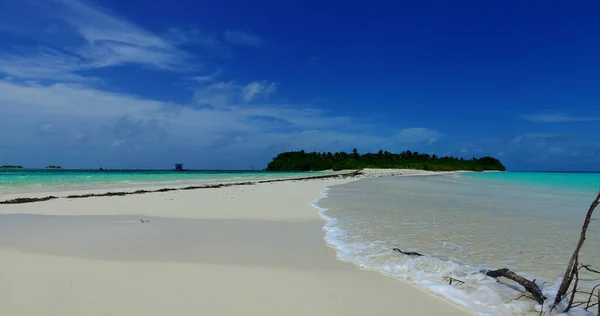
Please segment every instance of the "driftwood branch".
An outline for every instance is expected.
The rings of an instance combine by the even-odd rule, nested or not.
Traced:
[[[569,301],[567,309],[564,311],[568,311],[571,307],[572,309],[574,301],[577,293],[577,288],[579,281],[579,269],[576,269],[574,273],[574,277],[575,281],[574,283],[572,292]],[[579,265],[578,264],[578,257],[575,261],[575,266]]]
[[[595,199],[591,204],[586,215],[582,228],[580,235],[580,238],[568,264],[563,279],[556,296],[554,302],[553,309],[557,305],[562,301],[571,285],[571,283],[578,273],[578,268],[577,264],[579,256],[579,252],[583,245],[586,238],[586,233],[592,218],[593,213],[596,208],[600,202],[600,190]],[[565,311],[568,311],[572,302],[570,302]]]
[[[402,249],[397,248],[393,248],[393,251],[395,251],[405,255],[414,256],[423,256],[423,255],[417,252],[413,252],[409,251],[407,252],[400,250]]]
[[[533,297],[539,304],[543,304],[543,303],[546,298],[542,293],[540,289],[535,282],[522,277],[507,268],[492,270],[485,270],[479,271],[482,273],[490,277],[495,278],[504,277],[508,279],[512,280],[524,287],[527,292],[531,293]],[[417,252],[403,251],[398,248],[393,248],[393,250],[402,254],[412,256],[424,256]],[[450,277],[444,277],[445,280],[449,281],[449,284],[452,284],[453,280],[461,283],[465,283],[463,281],[457,280]]]
[[[579,263],[579,253],[586,238],[586,234],[590,223],[593,219],[592,216],[594,211],[600,203],[600,190],[595,199],[590,206],[587,212],[581,231],[580,238],[568,264],[564,277],[553,303],[552,310],[569,295],[569,300],[565,310],[560,312],[566,312],[575,307],[585,305],[584,309],[589,311],[591,307],[597,306],[598,310],[598,316],[600,316],[600,284],[596,285],[590,292],[582,291],[576,287],[581,279],[579,277],[580,270],[585,270],[592,273],[600,274],[600,271],[594,269],[589,265]],[[513,281],[524,287],[526,291],[532,294],[534,300],[542,306],[547,298],[543,295],[541,290],[535,282],[535,280],[531,281],[506,268],[494,270],[482,270],[481,273],[494,278],[504,277]],[[420,253],[411,251],[403,251],[398,248],[393,248],[393,251],[410,256],[424,256]],[[575,301],[577,293],[589,295],[587,301]],[[448,277],[442,277],[451,284],[454,283],[460,284],[465,282]],[[594,291],[596,291],[596,303],[592,303],[594,298]],[[569,290],[574,280],[574,283],[571,292]],[[522,295],[516,299],[528,296]]]
[[[514,281],[524,287],[528,292],[532,294],[534,299],[541,305],[546,299],[542,292],[538,286],[535,282],[535,280],[531,281],[525,278],[506,268],[502,268],[502,269],[482,271],[485,275],[495,278],[504,277],[513,281]]]

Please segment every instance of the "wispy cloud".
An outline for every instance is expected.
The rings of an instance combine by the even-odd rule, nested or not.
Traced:
[[[275,83],[264,80],[265,81],[256,81],[243,85],[237,84],[232,81],[226,82],[217,82],[206,85],[197,89],[194,94],[194,100],[197,104],[206,105],[215,108],[227,108],[238,104],[245,103],[261,99],[265,99],[275,94],[277,85]]]
[[[524,143],[530,146],[533,141],[537,144],[544,144],[549,141],[555,141],[564,139],[568,136],[564,134],[554,133],[526,133],[522,134],[516,135],[510,138],[509,143],[512,144],[520,144]]]
[[[193,104],[179,104],[164,102],[122,94],[116,94],[77,85],[58,84],[35,86],[30,86],[0,79],[0,102],[3,106],[3,113],[11,117],[23,118],[14,132],[22,137],[24,143],[35,143],[40,134],[52,135],[53,146],[76,146],[83,138],[86,145],[98,149],[134,144],[139,147],[151,148],[187,145],[191,148],[211,146],[215,143],[230,140],[244,149],[259,148],[265,149],[271,145],[291,141],[291,149],[297,149],[301,146],[312,147],[327,147],[331,142],[340,141],[338,147],[358,145],[354,141],[364,139],[379,140],[377,136],[368,136],[367,130],[352,130],[355,121],[342,117],[328,115],[314,108],[267,103],[248,105],[243,101],[243,89],[249,85],[237,85],[225,82],[210,85],[203,89],[202,97],[212,105],[220,105],[221,107],[197,107]],[[245,142],[239,142],[237,136],[244,136]]]
[[[242,87],[232,82],[215,82],[197,89],[194,91],[193,98],[194,103],[199,105],[212,107],[213,108],[225,108],[230,106],[239,102],[241,90]]]
[[[45,25],[60,25],[61,36],[70,40],[61,44],[59,49],[43,47],[35,51],[0,54],[0,72],[18,78],[46,79],[68,81],[84,81],[79,71],[130,64],[134,64],[155,69],[174,71],[192,70],[197,66],[194,57],[180,47],[196,43],[205,47],[218,47],[218,41],[216,37],[194,28],[179,29],[173,28],[161,35],[155,34],[125,19],[87,2],[76,0],[54,0],[34,5],[24,6],[22,10],[43,10],[48,11],[43,15],[36,15],[46,21]],[[36,23],[22,27],[35,27],[45,23]]]
[[[221,74],[222,76],[222,70],[218,69],[214,72],[206,75],[201,75],[187,78],[201,84],[204,84],[215,81]]]
[[[397,141],[401,143],[413,144],[418,143],[426,143],[430,145],[434,143],[441,137],[441,133],[435,130],[426,128],[405,128],[400,131],[396,136]]]
[[[263,42],[263,40],[252,32],[248,32],[237,30],[227,30],[225,33],[225,37],[227,41],[231,43],[236,45],[257,46],[261,45]]]
[[[38,50],[37,54],[29,56],[25,56],[8,54],[0,54],[0,72],[13,77],[20,78],[47,79],[66,81],[83,81],[87,79],[75,73],[76,71],[81,70],[88,69],[88,67],[83,59],[80,57],[63,53],[52,49],[43,48]]]
[[[218,50],[222,48],[222,45],[216,34],[210,33],[202,30],[194,26],[190,26],[186,27],[172,27],[161,37],[172,44],[181,46],[198,45],[206,48]]]
[[[242,97],[244,101],[248,102],[254,99],[262,96],[267,97],[273,95],[276,91],[276,84],[272,82],[264,81],[259,82],[252,82],[245,86],[242,90]]]
[[[600,121],[600,116],[574,116],[561,113],[553,113],[549,114],[532,114],[524,115],[523,118],[532,122],[547,123],[574,122],[585,122]]]

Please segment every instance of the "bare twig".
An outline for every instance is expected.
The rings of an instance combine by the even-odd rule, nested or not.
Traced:
[[[514,299],[514,300],[518,300],[523,297],[533,300],[535,300],[535,298],[528,296],[525,294],[521,294],[520,296]]]
[[[447,281],[448,281],[449,285],[452,285],[453,283],[453,282],[459,285],[462,284],[464,284],[464,281],[459,280],[451,277],[446,276],[442,277],[442,280]]]
[[[586,307],[585,309],[588,310],[589,308],[590,307],[594,305],[590,305],[592,300],[593,294],[594,291],[600,287],[600,284],[599,284],[595,286],[594,287],[589,293],[589,296]],[[600,288],[598,291],[598,298],[600,301]]]
[[[580,268],[580,269],[582,268],[587,270],[587,271],[595,273],[600,274],[600,271],[593,269],[592,269],[590,265],[584,265],[582,264]]]
[[[572,308],[578,307],[584,304],[586,304],[586,302],[575,302],[569,307]]]

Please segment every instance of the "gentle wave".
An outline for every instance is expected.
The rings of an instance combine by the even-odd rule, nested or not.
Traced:
[[[349,222],[347,218],[333,216],[330,210],[322,205],[329,196],[330,188],[325,188],[321,193],[321,197],[314,200],[311,205],[317,209],[326,222],[323,228],[327,244],[336,249],[338,259],[352,263],[362,268],[373,270],[410,282],[472,311],[479,315],[539,315],[540,310],[548,311],[548,306],[541,306],[528,299],[514,300],[522,294],[521,289],[510,281],[504,283],[488,277],[478,271],[500,267],[498,266],[473,265],[452,256],[454,252],[463,253],[478,259],[469,261],[485,262],[486,251],[447,240],[439,240],[437,249],[421,257],[410,257],[393,252],[392,248],[398,243],[398,238],[378,233],[386,230],[384,222],[369,221],[374,215],[365,214],[359,221]],[[561,279],[556,277],[553,279],[543,280],[538,277],[536,282],[547,297],[554,297]],[[426,233],[429,223],[425,221],[413,221],[412,226],[419,227]],[[431,180],[445,182],[454,185],[460,180],[452,177]],[[535,266],[524,273],[518,269],[524,276],[535,279]],[[505,266],[513,268],[510,263],[518,264],[518,256],[504,261]],[[569,315],[594,315],[576,308]],[[448,284],[447,276],[464,282],[464,284]],[[418,242],[403,242],[402,247],[419,247]],[[540,256],[538,260],[551,260],[551,258]],[[380,225],[372,228],[368,225]],[[366,207],[365,213],[371,211]]]

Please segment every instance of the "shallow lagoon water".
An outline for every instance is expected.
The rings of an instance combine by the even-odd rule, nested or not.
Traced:
[[[337,248],[340,259],[412,282],[483,315],[506,315],[535,314],[536,304],[528,299],[513,300],[521,294],[519,287],[510,282],[497,282],[476,272],[482,269],[506,267],[537,281],[546,293],[551,293],[558,278],[562,275],[579,236],[580,229],[587,210],[595,195],[594,181],[590,179],[587,186],[564,186],[570,181],[561,181],[557,187],[548,182],[505,180],[506,175],[468,174],[419,177],[397,177],[366,179],[331,188],[323,194],[327,197],[317,203],[328,222],[326,226],[326,242]],[[596,266],[600,265],[600,225],[593,221],[582,254],[582,262]],[[406,251],[417,251],[425,257],[408,257],[392,251],[395,246]],[[452,277],[466,282],[461,285],[449,285],[443,277]],[[584,287],[600,282],[591,280],[583,282]]]
[[[239,180],[243,181],[276,177],[294,177],[318,174],[327,174],[327,172],[282,172],[211,170],[190,170],[183,172],[171,170],[112,170],[104,171],[84,169],[0,169],[0,193],[47,192],[92,189],[107,189],[161,185],[167,186],[196,184],[206,182]]]

